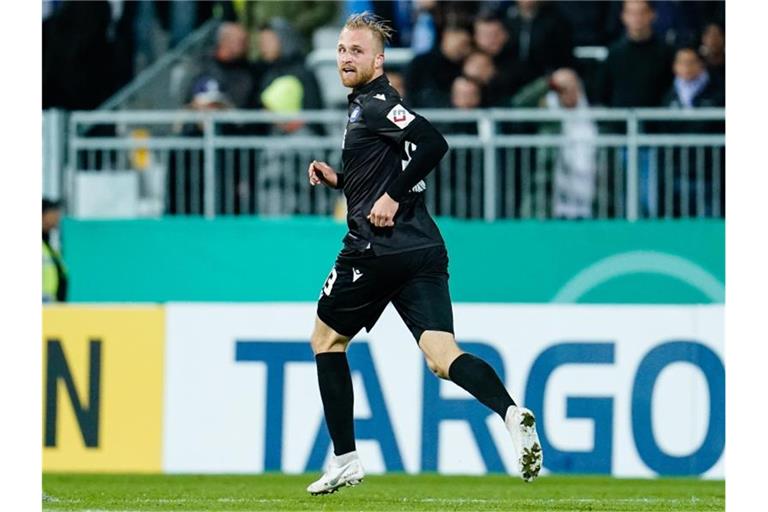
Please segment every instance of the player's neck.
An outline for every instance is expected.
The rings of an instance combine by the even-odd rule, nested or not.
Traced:
[[[358,85],[355,89],[355,90],[359,90],[364,88],[368,86],[379,78],[384,75],[384,73],[383,69],[376,72],[371,79],[364,84]]]

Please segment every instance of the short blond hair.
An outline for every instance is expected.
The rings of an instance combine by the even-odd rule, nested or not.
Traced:
[[[364,12],[351,14],[346,21],[343,28],[352,30],[365,28],[371,31],[380,44],[383,52],[385,44],[391,40],[394,30],[389,24],[389,21],[365,10]]]

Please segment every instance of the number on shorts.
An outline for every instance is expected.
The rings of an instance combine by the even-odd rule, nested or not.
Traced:
[[[325,283],[323,288],[323,292],[326,296],[330,296],[333,286],[337,278],[337,272],[334,266],[331,271]]]

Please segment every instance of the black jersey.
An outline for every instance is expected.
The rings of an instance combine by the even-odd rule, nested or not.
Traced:
[[[347,221],[349,232],[344,239],[345,247],[357,251],[371,249],[377,255],[390,254],[427,247],[443,245],[443,239],[437,227],[427,210],[423,195],[426,186],[422,179],[399,199],[399,207],[394,219],[395,227],[383,228],[374,227],[367,218],[375,202],[389,189],[393,182],[409,163],[414,151],[418,151],[417,146],[413,141],[419,139],[417,131],[428,121],[403,105],[403,101],[395,89],[389,85],[385,74],[356,89],[349,95],[348,120],[342,146],[343,189],[347,202]],[[430,133],[437,133],[429,125]]]

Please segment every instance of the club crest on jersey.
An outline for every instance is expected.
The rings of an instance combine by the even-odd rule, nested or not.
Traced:
[[[386,116],[390,121],[401,129],[403,129],[409,125],[416,117],[412,114],[400,104],[398,104],[392,108]]]
[[[349,122],[355,123],[360,117],[361,113],[361,107],[357,106],[353,110],[349,117]]]

